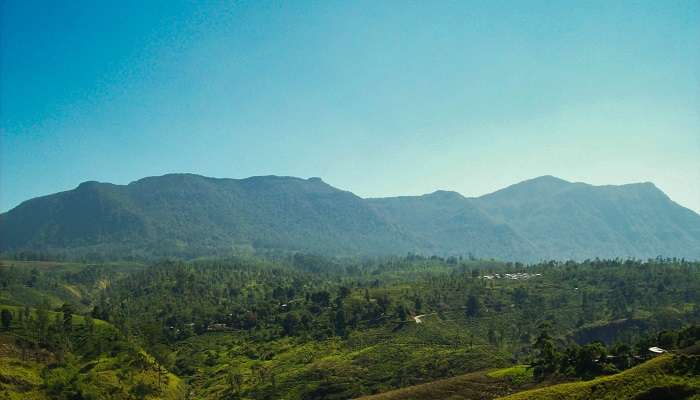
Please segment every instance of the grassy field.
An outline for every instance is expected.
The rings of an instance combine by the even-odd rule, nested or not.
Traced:
[[[625,399],[648,400],[673,399],[700,399],[700,375],[698,371],[700,361],[697,355],[682,356],[663,355],[633,368],[614,375],[600,377],[592,380],[548,385],[548,382],[533,383],[531,369],[521,365],[497,370],[476,372],[360,398],[366,400],[483,400],[489,399],[508,400],[614,400]]]
[[[413,399],[436,400],[484,400],[491,399],[511,393],[518,390],[532,382],[532,371],[525,366],[520,365],[512,367],[484,372],[480,371],[418,385],[360,398],[364,400],[408,400]]]
[[[587,381],[560,384],[521,392],[501,398],[504,400],[578,400],[593,399],[606,400],[629,399],[647,400],[660,399],[700,399],[700,375],[683,365],[688,362],[698,365],[697,357],[684,360],[680,357],[665,355],[653,359],[638,366],[614,375],[602,377]]]
[[[396,387],[413,385],[446,376],[485,369],[495,365],[507,365],[507,355],[490,346],[478,344],[469,347],[463,334],[445,327],[435,321],[432,325],[411,323],[396,331],[380,328],[353,333],[346,341],[336,337],[320,341],[309,341],[302,338],[282,338],[262,343],[250,340],[241,334],[231,333],[212,333],[193,338],[178,345],[176,364],[188,363],[193,369],[182,373],[192,376],[189,384],[197,396],[218,398],[231,388],[229,382],[232,373],[239,376],[241,389],[251,396],[255,393],[268,393],[274,398],[285,395],[289,398],[332,398],[343,399],[390,390]],[[504,380],[484,377],[488,381]]]

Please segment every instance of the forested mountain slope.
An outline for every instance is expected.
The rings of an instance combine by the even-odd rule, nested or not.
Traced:
[[[3,250],[14,249],[52,250],[75,249],[85,252],[116,254],[196,256],[230,252],[240,247],[273,248],[340,254],[365,252],[373,253],[411,250],[404,236],[379,216],[360,198],[351,193],[334,188],[319,180],[269,176],[244,179],[216,179],[186,174],[174,174],[159,177],[145,178],[124,186],[93,182],[82,183],[77,189],[26,201],[0,218],[0,241]]]
[[[483,210],[497,220],[505,222],[522,236],[528,238],[537,248],[536,253],[543,258],[557,258],[654,257],[661,255],[695,258],[700,257],[700,215],[677,204],[650,182],[615,186],[595,186],[582,183],[572,183],[549,176],[523,182],[475,199],[475,203]]]
[[[431,254],[477,254],[483,257],[506,259],[532,259],[537,257],[536,248],[524,237],[515,232],[506,222],[496,220],[472,201],[455,192],[438,191],[424,196],[408,196],[389,198],[368,199],[367,202],[389,221],[416,238],[421,251]]]
[[[616,186],[594,186],[546,176],[523,182],[478,198],[466,198],[455,192],[439,191],[427,195],[366,199],[333,187],[317,178],[306,179],[270,176],[241,179],[217,179],[188,174],[172,174],[164,176],[145,178],[126,185],[86,182],[72,190],[29,200],[0,216],[0,251],[10,253],[29,251],[109,258],[157,258],[165,256],[190,257],[234,254],[244,249],[316,252],[331,255],[367,255],[419,253],[426,254],[459,255],[525,261],[545,259],[580,259],[600,257],[671,257],[700,258],[700,215],[675,203],[651,183]]]

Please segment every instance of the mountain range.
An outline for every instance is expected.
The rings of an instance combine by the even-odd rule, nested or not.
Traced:
[[[178,256],[191,257],[234,253],[243,249],[297,251],[334,255],[379,255],[415,253],[430,255],[471,255],[476,257],[528,261],[547,259],[573,259],[623,257],[646,258],[660,256],[700,259],[700,215],[675,203],[652,183],[598,186],[569,182],[549,175],[521,182],[481,197],[469,198],[452,191],[438,191],[425,195],[366,199],[336,188],[317,178],[262,176],[243,179],[219,179],[190,174],[169,174],[164,176],[144,178],[126,185],[86,182],[71,190],[28,200],[0,216],[0,252],[35,251],[73,255],[97,255],[110,258]]]

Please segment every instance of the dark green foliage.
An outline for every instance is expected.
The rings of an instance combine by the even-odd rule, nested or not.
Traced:
[[[63,329],[66,333],[72,331],[72,322],[74,310],[72,305],[66,302],[61,308],[62,315]]]
[[[534,373],[535,377],[541,377],[552,373],[557,370],[558,360],[559,356],[556,351],[554,341],[549,332],[550,328],[548,324],[546,324],[540,327],[541,331],[534,344],[533,349],[535,352],[535,357],[532,365],[534,369]]]
[[[0,251],[12,251],[21,257],[24,250],[97,259],[157,258],[164,256],[190,257],[234,254],[254,248],[292,250],[301,249],[329,254],[389,253],[398,250],[402,253],[411,249],[410,243],[392,226],[386,222],[360,198],[350,193],[333,188],[317,178],[307,179],[269,176],[244,179],[216,179],[187,174],[173,174],[160,177],[145,178],[124,186],[87,181],[73,190],[27,201],[0,217]]]
[[[477,296],[470,294],[467,299],[466,308],[466,315],[469,317],[478,317],[481,313],[481,309],[482,307],[479,299]]]
[[[79,265],[15,262],[3,263],[0,273],[2,303],[15,314],[11,329],[27,329],[22,346],[49,349],[63,369],[46,377],[57,396],[73,396],[95,367],[91,362],[104,357],[116,358],[136,372],[155,364],[173,372],[189,383],[195,398],[230,398],[253,399],[278,398],[349,398],[489,368],[509,366],[509,362],[531,363],[537,377],[591,378],[628,369],[637,364],[650,346],[666,344],[672,349],[695,345],[698,328],[677,329],[700,319],[700,264],[681,260],[592,260],[584,262],[547,262],[531,265],[415,255],[358,260],[296,254],[262,258],[203,259],[190,262],[163,261],[149,266],[115,265]],[[139,386],[139,378],[123,377],[131,397],[147,396],[151,387],[159,387],[163,375],[153,368],[152,379]],[[104,336],[103,317],[119,330],[112,336]],[[37,307],[28,314],[20,304],[25,300]],[[146,350],[153,360],[134,354],[136,347]],[[420,324],[413,318],[422,315]]]
[[[0,318],[2,325],[3,329],[8,330],[11,326],[13,315],[11,311],[7,309],[3,309],[0,313]]]

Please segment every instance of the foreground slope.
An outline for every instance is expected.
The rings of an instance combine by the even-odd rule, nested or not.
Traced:
[[[697,357],[683,358],[665,355],[651,360],[643,364],[617,374],[586,381],[555,385],[543,388],[520,392],[503,398],[505,400],[572,400],[597,399],[601,400],[634,399],[642,400],[663,399],[695,399],[700,398],[700,361]]]
[[[597,378],[592,380],[558,384],[527,390],[522,390],[534,384],[507,376],[507,374],[478,372],[395,390],[380,394],[360,398],[364,400],[460,400],[477,400],[498,398],[504,400],[537,400],[636,399],[641,400],[664,399],[700,399],[700,359],[696,356],[677,356],[665,355],[653,359],[635,367],[617,374]],[[517,367],[500,371],[517,370]],[[547,385],[545,381],[537,386]]]
[[[515,391],[526,385],[531,386],[530,381],[532,374],[527,372],[523,365],[489,372],[482,371],[475,372],[427,383],[394,390],[383,393],[359,398],[363,400],[480,400],[487,400],[506,395]]]

